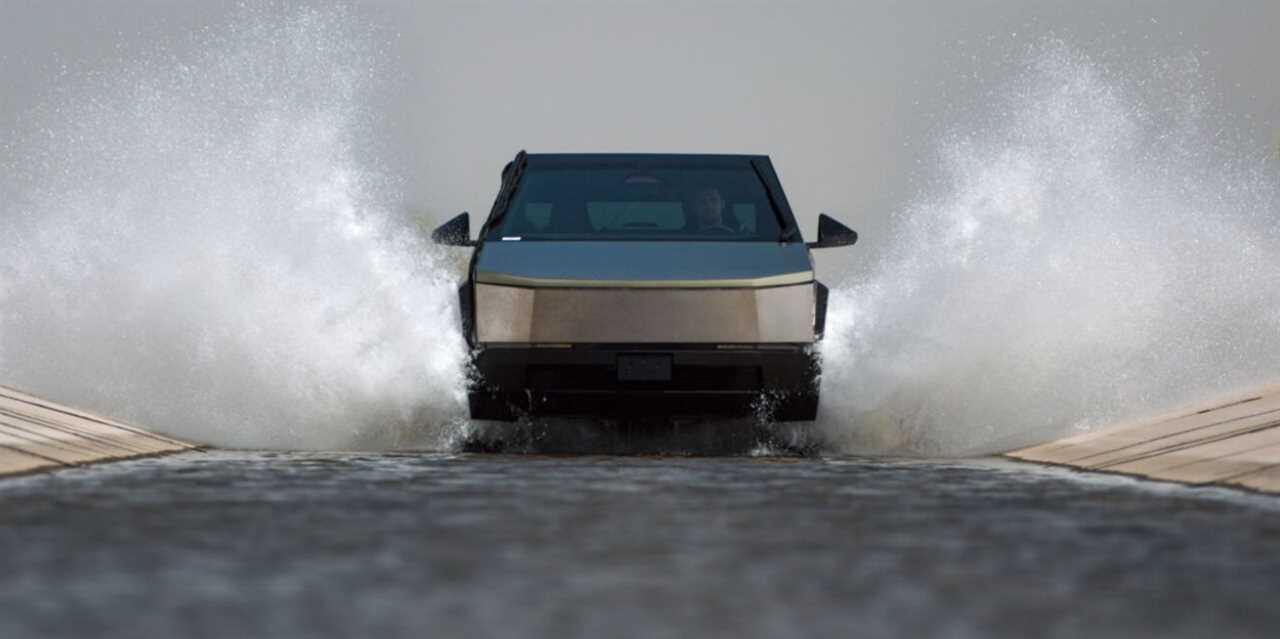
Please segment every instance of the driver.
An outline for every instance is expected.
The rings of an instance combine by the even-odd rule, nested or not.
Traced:
[[[724,234],[734,234],[737,232],[726,224],[724,218],[724,201],[718,189],[714,187],[703,187],[695,191],[692,204],[697,231],[701,233]]]

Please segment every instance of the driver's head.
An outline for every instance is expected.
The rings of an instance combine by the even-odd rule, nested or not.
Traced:
[[[724,203],[719,190],[713,187],[703,187],[694,192],[693,203],[694,213],[700,227],[723,226],[723,213]]]

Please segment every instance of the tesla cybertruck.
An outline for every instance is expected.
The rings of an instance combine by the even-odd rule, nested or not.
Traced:
[[[529,154],[522,151],[504,168],[496,200],[475,241],[465,212],[433,231],[435,243],[474,247],[467,278],[459,291],[463,331],[473,354],[468,406],[473,419],[512,421],[523,415],[627,415],[712,416],[766,414],[775,421],[814,420],[819,402],[817,344],[824,331],[828,289],[816,280],[810,249],[852,245],[858,234],[824,214],[819,217],[817,242],[805,243],[768,156],[741,155]]]

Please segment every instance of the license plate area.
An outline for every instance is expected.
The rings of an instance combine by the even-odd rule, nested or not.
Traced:
[[[672,378],[672,355],[624,354],[617,357],[617,376],[619,382],[669,382]]]

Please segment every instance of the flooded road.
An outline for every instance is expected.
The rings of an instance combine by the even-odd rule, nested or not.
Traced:
[[[717,458],[209,452],[78,469],[0,482],[0,636],[780,636],[1139,636],[1273,636],[1280,627],[1280,554],[1280,502],[1266,496],[1085,475],[1002,462],[770,457]]]

